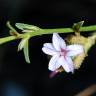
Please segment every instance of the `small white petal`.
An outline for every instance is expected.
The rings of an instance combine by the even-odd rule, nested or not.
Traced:
[[[62,49],[63,49],[67,48],[66,47],[65,41],[57,34],[59,33],[53,33],[53,39],[52,37],[53,46],[54,46],[56,50],[60,51],[62,47]]]
[[[43,52],[49,55],[55,55],[57,53],[55,49],[51,43],[45,43],[43,48],[42,49]]]
[[[83,46],[74,44],[75,45],[71,45],[67,46],[67,49],[65,50],[69,51],[67,53],[68,56],[75,56],[83,52],[84,50],[83,51]]]
[[[67,58],[67,59],[63,57],[65,56],[61,56],[59,60],[60,65],[62,65],[62,66],[66,72],[73,72],[73,68],[72,66],[73,62],[72,64],[71,59]]]
[[[56,50],[55,51],[57,50],[53,47],[52,43],[44,43],[44,45],[43,46],[52,50]]]
[[[67,62],[72,73],[74,72],[74,67],[73,62],[71,58],[71,57],[66,56],[65,59]]]
[[[59,55],[54,55],[51,59],[49,63],[49,65],[48,69],[52,71],[54,71],[60,67],[61,65],[58,63]]]
[[[43,47],[42,50],[45,54],[51,55],[55,55],[57,53],[53,50],[49,49],[45,47]]]

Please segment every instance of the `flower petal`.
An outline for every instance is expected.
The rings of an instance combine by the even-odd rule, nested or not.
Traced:
[[[54,55],[51,59],[49,63],[49,65],[48,69],[52,71],[54,71],[60,67],[61,65],[58,63],[59,55]]]
[[[83,46],[74,44],[75,45],[71,45],[67,46],[67,49],[65,50],[68,50],[67,55],[70,56],[75,56],[83,52],[84,50],[83,51]]]
[[[60,51],[62,49],[60,48],[65,49],[66,48],[66,44],[64,40],[57,34],[59,33],[53,33],[53,38],[52,39],[53,45],[57,51]]]
[[[66,58],[63,56],[61,56],[59,60],[60,65],[62,65],[62,66],[66,72],[73,72],[73,68],[74,70],[73,65],[71,58],[67,57]]]
[[[71,58],[72,57],[66,56],[65,59],[67,62],[70,69],[73,74],[74,71],[74,67],[73,62]]]
[[[43,46],[53,50],[55,50],[55,49],[52,44],[53,43],[44,43],[44,45]]]
[[[55,55],[56,54],[56,50],[55,49],[51,43],[46,43],[42,46],[44,46],[42,49],[43,52],[49,55]]]

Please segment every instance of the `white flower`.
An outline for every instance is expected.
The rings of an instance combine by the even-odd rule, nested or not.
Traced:
[[[52,71],[56,71],[58,68],[63,67],[66,72],[74,72],[74,68],[73,63],[71,57],[71,56],[75,56],[83,52],[83,46],[75,44],[74,45],[70,45],[66,46],[66,44],[64,40],[56,33],[53,33],[52,42],[53,43],[45,43],[42,49],[43,52],[47,54],[52,56],[51,60],[50,60],[48,69]]]

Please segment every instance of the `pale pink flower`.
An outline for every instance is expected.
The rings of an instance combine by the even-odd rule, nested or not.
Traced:
[[[74,68],[72,58],[70,57],[75,56],[83,52],[83,46],[77,44],[71,45],[66,46],[66,44],[64,40],[56,33],[53,33],[52,42],[53,43],[45,43],[43,46],[42,51],[46,54],[53,56],[52,57],[49,63],[48,69],[52,71],[56,71],[58,68],[63,67],[66,72],[72,72],[73,73],[74,72]]]

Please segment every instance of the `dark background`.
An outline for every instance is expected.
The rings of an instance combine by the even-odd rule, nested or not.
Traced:
[[[23,52],[21,52],[17,53],[17,47],[20,40],[1,45],[0,50],[0,74],[1,90],[6,80],[14,82],[19,85],[24,87],[28,94],[27,96],[73,96],[82,90],[86,88],[91,85],[96,83],[96,46],[93,46],[89,52],[80,69],[75,72],[75,74],[71,74],[63,73],[56,75],[54,78],[50,79],[49,77],[49,73],[50,73],[47,66],[48,66],[48,61],[47,57],[41,50],[43,43],[47,42],[51,42],[51,39],[52,35],[44,35],[40,37],[33,37],[30,41],[30,54],[31,64],[27,64],[24,59]],[[38,26],[42,28],[48,28],[71,27],[74,22],[77,22],[83,20],[85,21],[85,26],[88,25],[92,25],[96,24],[96,0],[46,0],[0,0],[0,37],[9,36],[8,29],[6,26],[6,23],[9,19],[13,25],[17,22],[27,23],[30,24]],[[60,36],[65,37],[63,36],[67,36],[63,34],[60,34]],[[82,34],[87,36],[89,34]]]

